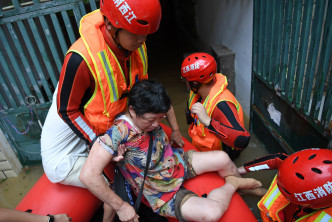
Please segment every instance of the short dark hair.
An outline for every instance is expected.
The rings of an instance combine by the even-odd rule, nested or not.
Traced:
[[[136,83],[130,91],[128,97],[128,107],[132,106],[137,116],[141,116],[146,113],[156,113],[154,114],[162,113],[166,113],[170,110],[171,106],[171,101],[166,90],[161,83],[156,80],[147,79]]]

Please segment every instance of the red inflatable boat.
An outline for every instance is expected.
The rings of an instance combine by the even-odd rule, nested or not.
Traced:
[[[102,204],[102,202],[93,195],[86,189],[65,185],[51,183],[44,174],[37,182],[17,206],[16,210],[26,211],[31,209],[32,213],[41,215],[67,213],[72,218],[72,222],[89,222],[91,220]],[[228,209],[220,221],[227,222],[257,222],[257,220],[244,201],[239,194],[235,193]],[[184,185],[187,189],[192,191],[199,195],[199,196],[206,195],[212,190],[223,185],[225,183],[223,179],[219,177],[217,173],[206,173],[196,177],[185,182]],[[189,141],[184,138],[185,143],[184,150],[196,149]],[[168,126],[161,124],[166,133],[170,136],[171,130]],[[170,218],[169,221],[175,222],[177,219]]]

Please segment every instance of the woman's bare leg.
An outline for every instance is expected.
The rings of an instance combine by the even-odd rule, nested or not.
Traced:
[[[222,178],[226,178],[228,176],[232,176],[241,177],[240,173],[244,173],[244,168],[237,168],[233,161],[229,157],[227,153],[223,151],[210,151],[208,152],[194,152],[193,154],[192,165],[197,175],[207,172],[211,172],[216,171]],[[263,196],[267,190],[263,188],[260,187],[251,189],[243,190],[246,188],[239,188],[242,194],[251,194],[259,196]]]
[[[227,153],[223,151],[210,151],[208,152],[194,152],[193,154],[192,165],[197,175],[199,175],[206,172],[211,172],[216,171],[223,178],[232,175],[240,177],[240,174],[236,166],[229,157]]]
[[[181,209],[182,216],[186,219],[190,221],[217,221],[221,218],[228,208],[233,195],[237,189],[254,189],[261,186],[260,182],[254,179],[250,178],[242,178],[234,176],[228,176],[224,185],[211,191],[207,197],[208,198],[194,197],[189,198],[182,206]]]

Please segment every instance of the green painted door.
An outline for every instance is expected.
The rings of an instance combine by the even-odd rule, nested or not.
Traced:
[[[251,128],[262,140],[271,152],[285,152],[289,153],[311,147],[326,147],[331,138],[332,90],[331,68],[332,64],[332,1],[326,0],[254,0],[254,7],[253,57],[252,72]]]
[[[22,1],[14,0],[12,1],[1,1],[0,14],[0,81],[1,85],[0,90],[0,127],[23,165],[27,165],[41,160],[40,151],[40,137],[42,126],[52,101],[52,96],[57,84],[64,56],[70,46],[79,36],[78,29],[80,18],[88,12],[96,9],[99,3],[94,0],[44,0]]]

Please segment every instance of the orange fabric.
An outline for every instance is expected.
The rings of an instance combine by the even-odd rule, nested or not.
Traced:
[[[130,62],[129,85],[128,85],[120,64],[109,47],[107,46],[100,28],[104,23],[103,17],[99,10],[96,10],[82,18],[80,26],[81,39],[76,42],[70,49],[69,52],[75,52],[81,55],[88,65],[95,80],[95,90],[93,95],[84,108],[84,114],[87,119],[97,130],[97,134],[104,133],[112,124],[116,115],[120,112],[125,111],[127,103],[127,98],[121,98],[122,95],[128,92],[136,81],[148,78],[147,71],[147,65],[146,48],[145,44],[131,54]]]
[[[258,203],[258,207],[261,211],[261,217],[264,222],[271,222],[275,221],[280,222],[284,222],[284,215],[283,211],[290,202],[281,194],[277,186],[276,176],[270,186],[268,191],[262,198]],[[322,210],[318,210],[310,214],[303,216],[293,222],[323,222],[332,221],[331,216],[332,218],[332,207]],[[327,215],[324,219],[323,217],[326,213]],[[326,219],[327,216],[331,219]]]
[[[241,106],[238,102],[235,97],[227,88],[228,83],[227,82],[227,78],[223,75],[218,73],[216,76],[216,81],[214,85],[210,91],[208,96],[203,103],[204,106],[207,111],[208,115],[211,117],[215,107],[219,102],[224,101],[229,101],[233,103],[237,107],[237,111],[241,122],[243,125],[243,111]],[[207,129],[205,128],[204,124],[200,123],[196,115],[195,117],[195,122],[198,124],[192,123],[190,126],[188,131],[189,135],[192,139],[192,144],[196,147],[201,151],[222,150],[222,143],[219,138],[212,133]],[[190,94],[189,105],[189,109],[191,109],[192,105],[196,103],[200,97],[199,95],[195,94],[191,91]]]

